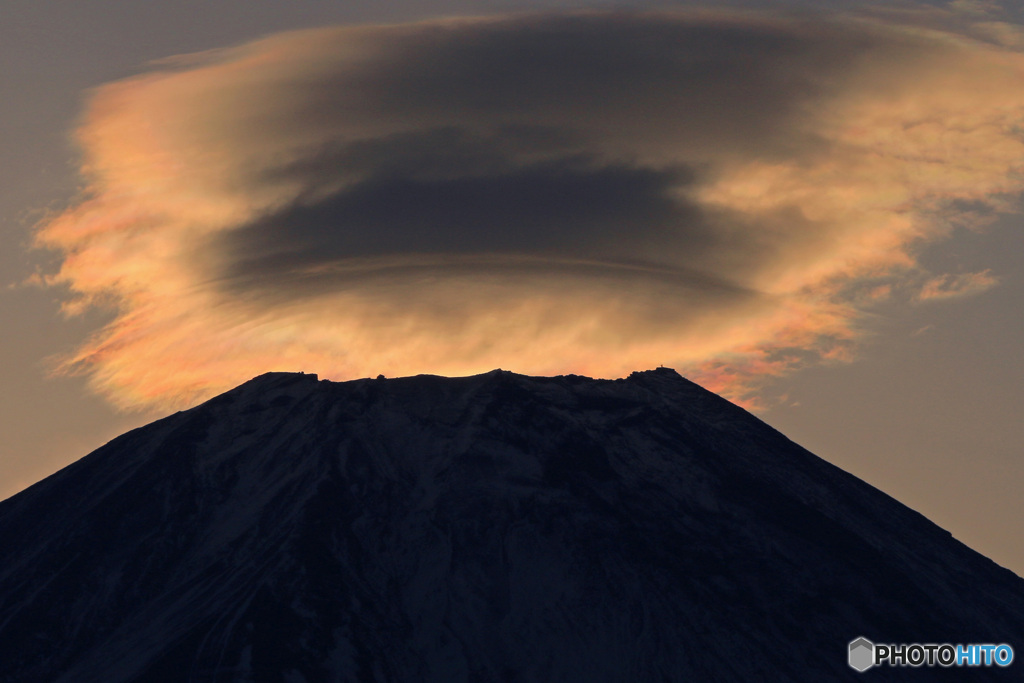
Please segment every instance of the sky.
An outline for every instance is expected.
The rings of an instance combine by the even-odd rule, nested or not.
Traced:
[[[306,371],[335,380],[425,373],[463,376],[499,368],[528,374],[614,377],[664,364],[743,405],[798,443],[906,503],[999,563],[1024,575],[1021,442],[1024,240],[1020,202],[1024,182],[1024,19],[995,2],[622,4],[594,2],[302,2],[54,3],[13,1],[0,28],[3,99],[0,103],[1,367],[0,497],[10,496],[126,430],[195,404],[267,370]]]

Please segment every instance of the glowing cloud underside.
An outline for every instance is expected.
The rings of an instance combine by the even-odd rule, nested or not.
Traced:
[[[849,358],[861,313],[884,293],[921,291],[931,299],[977,292],[995,281],[987,274],[960,279],[922,272],[913,250],[950,232],[949,214],[970,221],[961,208],[1004,211],[1024,186],[1024,54],[947,33],[865,19],[799,19],[723,13],[619,14],[585,13],[322,29],[278,35],[234,48],[167,60],[158,70],[95,90],[77,132],[88,190],[78,204],[40,226],[37,243],[63,253],[62,269],[48,281],[70,287],[69,313],[94,305],[115,306],[117,318],[61,363],[62,370],[88,372],[95,389],[121,406],[188,404],[270,369],[305,369],[332,378],[430,373],[459,375],[500,367],[526,373],[613,376],[660,364],[672,365],[737,398],[768,377],[820,358]]]

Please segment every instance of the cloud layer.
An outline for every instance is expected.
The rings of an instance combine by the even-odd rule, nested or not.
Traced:
[[[864,307],[907,284],[935,299],[980,291],[995,281],[934,279],[916,266],[914,251],[980,211],[1007,210],[1024,185],[1024,57],[1011,47],[890,20],[688,11],[676,13],[572,13],[322,29],[277,35],[242,46],[168,60],[150,73],[96,89],[78,127],[87,191],[74,207],[40,225],[38,243],[63,253],[62,269],[49,280],[70,287],[69,312],[96,305],[114,306],[117,318],[61,363],[64,370],[87,372],[97,390],[121,406],[185,405],[269,369],[305,369],[333,378],[421,373],[466,374],[496,367],[541,374],[572,372],[611,377],[658,364],[673,365],[735,397],[749,393],[759,380],[819,359],[849,357]]]

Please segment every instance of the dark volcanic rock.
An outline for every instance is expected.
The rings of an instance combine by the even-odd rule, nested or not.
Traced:
[[[895,680],[1021,680],[1022,666],[920,671],[880,668],[859,675],[847,666],[847,644],[860,635],[876,642],[1009,643],[1024,654],[1024,581],[961,544],[917,513],[807,452],[749,414],[664,368],[609,382],[578,377],[534,378],[498,371],[459,380],[428,376],[333,383],[298,374],[267,374],[195,408],[132,431],[0,505],[0,681],[102,682],[137,681],[754,681]]]

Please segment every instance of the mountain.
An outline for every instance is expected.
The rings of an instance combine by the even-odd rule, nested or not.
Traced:
[[[304,374],[268,373],[194,408],[130,432],[0,504],[0,682],[232,681],[590,681],[1020,680],[1023,665],[921,670],[881,667],[859,674],[847,665],[848,644],[861,635],[876,643],[1008,643],[1024,654],[1024,580],[963,545],[919,514],[798,446],[753,416],[665,368],[614,380],[528,377],[501,371],[463,378],[425,376],[332,383]]]

